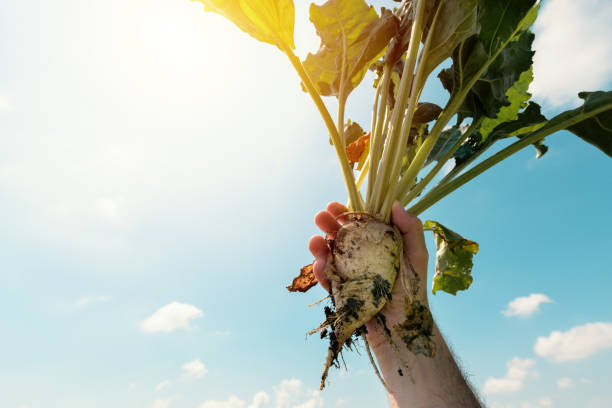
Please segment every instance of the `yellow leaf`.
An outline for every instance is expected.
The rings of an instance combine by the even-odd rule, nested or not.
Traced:
[[[240,0],[240,4],[245,13],[252,22],[263,32],[273,38],[280,40],[280,43],[291,49],[295,48],[293,35],[295,14],[294,5],[292,0]]]
[[[276,45],[284,52],[284,48],[295,49],[293,37],[294,25],[294,5],[292,0],[191,0],[203,3],[205,11],[218,13],[231,21],[242,30],[260,41]]]
[[[391,11],[383,9],[380,18],[375,9],[363,0],[330,0],[321,5],[312,4],[310,8],[310,19],[314,24],[318,34],[321,38],[321,48],[314,54],[310,53],[304,62],[305,68],[321,95],[339,97],[342,92],[345,98],[362,80],[371,64],[382,56],[390,40],[398,32],[398,21]]]

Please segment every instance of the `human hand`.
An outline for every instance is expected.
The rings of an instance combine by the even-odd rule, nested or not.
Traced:
[[[386,319],[387,327],[393,327],[405,320],[405,312],[406,290],[401,280],[415,282],[415,277],[418,285],[416,299],[427,307],[427,274],[428,254],[425,243],[422,223],[417,217],[407,213],[397,202],[392,206],[391,221],[399,230],[402,235],[404,247],[404,260],[406,264],[405,272],[406,276],[398,276],[392,292],[392,298],[380,312]],[[326,235],[327,239],[333,239],[343,223],[347,221],[347,217],[341,215],[348,211],[345,206],[337,202],[331,202],[326,209],[315,215],[315,223]],[[313,273],[323,288],[329,291],[329,280],[323,275],[330,251],[326,239],[319,235],[311,237],[309,244],[309,249],[315,258]],[[378,348],[389,344],[388,338],[380,324],[373,319],[366,324],[368,332],[367,339],[374,351]]]
[[[440,331],[433,322],[432,340],[434,344],[432,355],[416,354],[404,345],[400,336],[393,330],[386,331],[375,317],[366,323],[367,332],[367,340],[375,355],[387,386],[390,408],[411,407],[478,408],[482,406],[464,378]],[[427,295],[427,274],[428,254],[425,243],[422,223],[418,218],[408,213],[396,202],[392,207],[391,220],[401,233],[403,239],[405,268],[404,276],[398,276],[392,292],[392,297],[378,314],[384,315],[386,328],[390,329],[402,324],[406,318],[406,311],[410,301],[406,287],[416,283],[417,289],[412,301],[418,301],[429,310]],[[345,206],[337,202],[333,202],[315,216],[315,223],[326,235],[327,239],[333,239],[343,223],[347,221],[347,217],[341,215],[347,211]],[[315,258],[313,273],[323,288],[329,291],[329,282],[324,273],[330,251],[327,241],[321,236],[313,236],[309,242],[309,248]],[[389,332],[393,333],[389,339]]]

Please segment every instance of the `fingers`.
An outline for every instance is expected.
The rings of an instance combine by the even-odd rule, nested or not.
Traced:
[[[325,276],[324,272],[327,259],[316,259],[313,265],[313,272],[317,280],[325,290],[329,291],[330,286],[330,282]]]
[[[323,237],[319,235],[315,235],[310,238],[308,245],[309,250],[316,259],[322,259],[326,260],[329,253],[329,249],[328,245],[326,241]]]
[[[324,289],[329,290],[329,280],[325,276],[323,272],[326,264],[329,253],[329,248],[325,239],[321,236],[315,235],[310,240],[308,246],[310,251],[313,255],[315,257],[315,261],[313,265],[313,272],[316,278],[321,285]]]
[[[316,214],[315,219],[315,224],[323,231],[328,234],[334,235],[340,228],[342,223],[346,222],[347,219],[346,216],[338,217],[343,213],[347,212],[347,208],[344,205],[337,202],[330,202],[325,210],[320,212]]]
[[[337,217],[348,210],[345,206],[337,202],[330,202],[325,211],[321,211],[315,215],[315,223],[322,231],[326,233],[328,237],[333,239],[340,228],[342,223],[346,222],[346,217]],[[324,289],[329,290],[329,281],[325,276],[324,272],[329,254],[329,247],[326,240],[321,236],[313,236],[309,242],[309,249],[315,258],[313,266],[313,273],[318,281]]]
[[[339,215],[347,212],[348,211],[347,207],[340,203],[336,202],[332,202],[330,203],[329,203],[326,209],[330,213],[341,223],[345,223],[347,220],[346,216],[338,217]]]
[[[391,220],[395,224],[402,234],[404,243],[404,249],[406,254],[418,273],[423,270],[425,274],[427,270],[428,255],[423,232],[422,222],[415,216],[406,212],[397,201],[392,205]]]
[[[321,211],[315,215],[315,223],[320,229],[331,237],[335,236],[335,233],[341,228],[340,224],[336,221],[334,216],[330,212],[326,211]]]

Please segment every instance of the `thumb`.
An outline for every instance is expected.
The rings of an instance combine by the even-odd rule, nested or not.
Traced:
[[[428,258],[428,254],[425,242],[422,222],[415,216],[405,211],[397,201],[392,205],[391,219],[392,223],[398,228],[402,235],[405,253],[417,272],[422,278],[426,278]]]

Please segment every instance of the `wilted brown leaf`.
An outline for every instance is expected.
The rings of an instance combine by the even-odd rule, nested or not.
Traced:
[[[315,277],[313,271],[313,264],[305,266],[301,268],[299,276],[293,279],[292,285],[286,287],[291,292],[304,292],[308,291],[311,287],[315,286],[318,282]]]
[[[360,137],[367,133],[363,129],[357,122],[353,122],[349,120],[345,125],[344,130],[344,135],[345,145],[349,145],[354,142]]]
[[[413,118],[413,123],[427,123],[438,118],[438,117],[442,111],[442,108],[435,104],[431,103],[419,103],[416,111]]]
[[[360,161],[365,151],[366,155],[368,152],[370,140],[370,133],[367,133],[346,147],[346,151],[349,162],[351,166]]]

